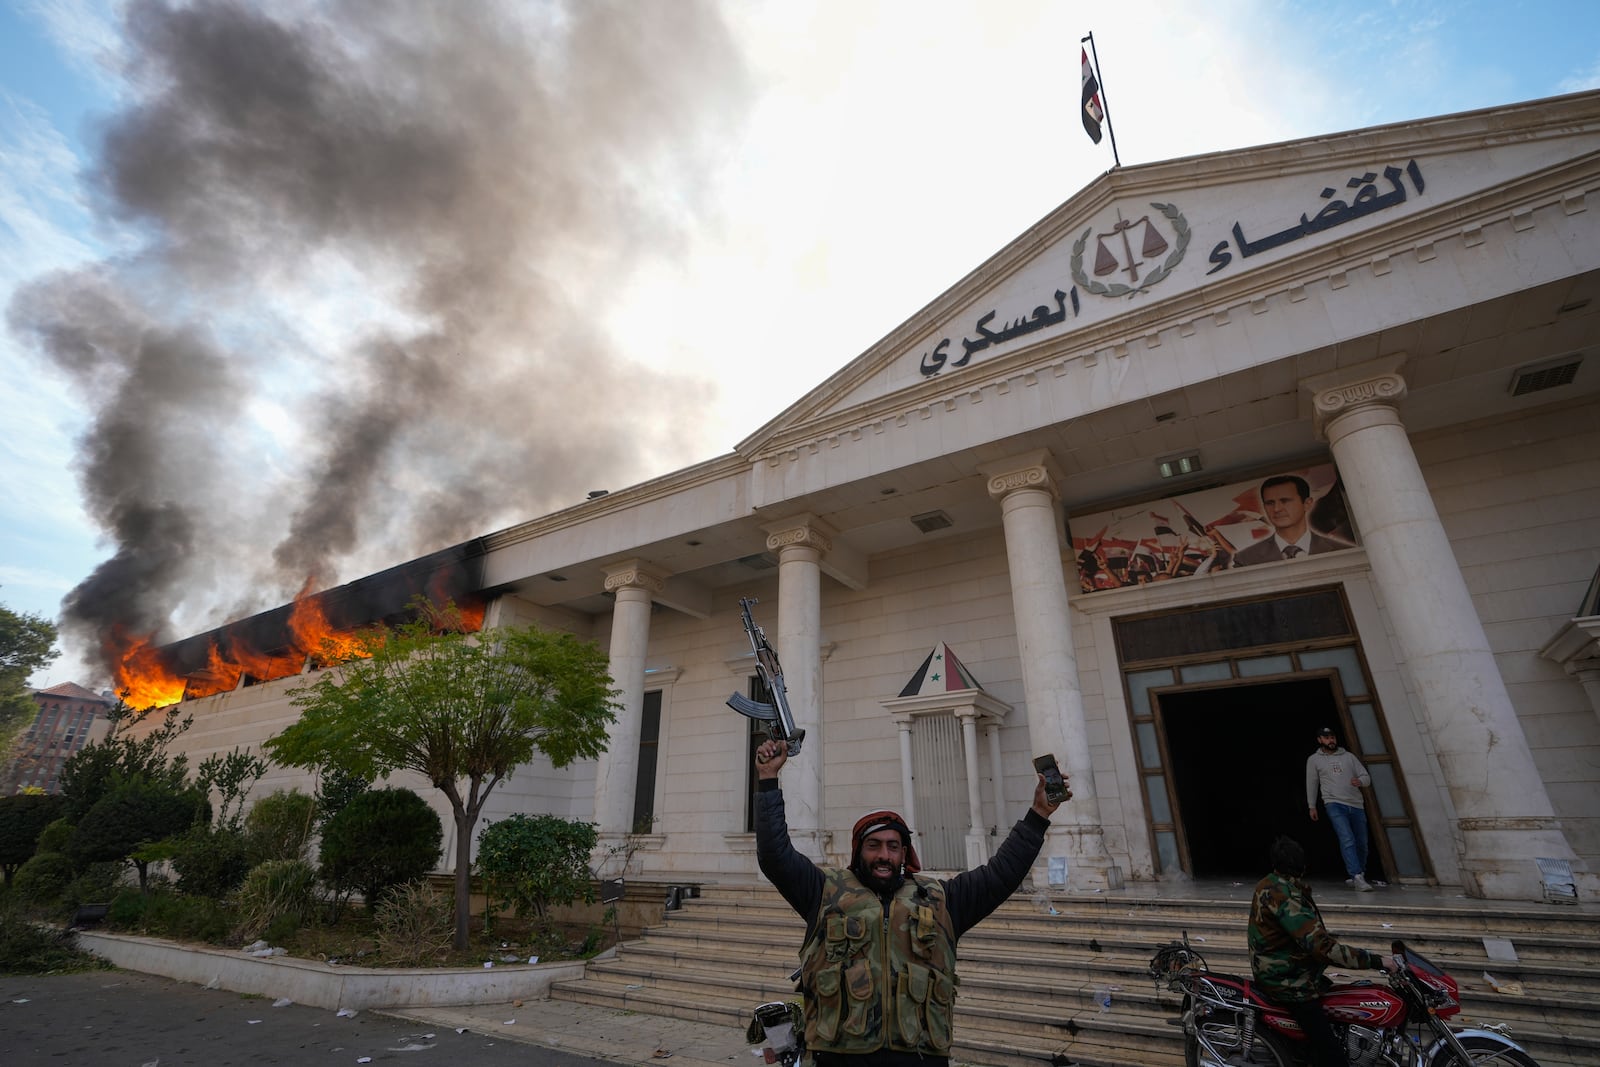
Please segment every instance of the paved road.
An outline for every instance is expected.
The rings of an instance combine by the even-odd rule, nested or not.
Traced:
[[[200,987],[127,971],[99,971],[81,974],[45,977],[0,976],[0,1066],[9,1067],[252,1067],[282,1064],[303,1067],[343,1067],[363,1063],[434,1067],[469,1064],[475,1067],[593,1067],[602,1061],[467,1030],[465,1034],[368,1012],[340,1018],[334,1011],[295,1005],[275,1008],[271,1000]]]

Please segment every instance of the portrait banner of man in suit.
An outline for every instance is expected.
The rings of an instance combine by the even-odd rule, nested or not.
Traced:
[[[1279,472],[1249,481],[1151,500],[1110,511],[1070,517],[1071,543],[1077,563],[1081,592],[1088,593],[1183,578],[1219,570],[1298,559],[1357,546],[1357,541],[1335,465],[1326,463]]]

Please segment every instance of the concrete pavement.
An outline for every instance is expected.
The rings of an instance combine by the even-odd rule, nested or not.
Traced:
[[[466,1028],[468,1032],[624,1064],[669,1063],[674,1067],[721,1067],[762,1064],[760,1055],[753,1053],[742,1029],[549,999],[519,1002],[431,1008],[383,1008],[383,1014],[440,1029]]]

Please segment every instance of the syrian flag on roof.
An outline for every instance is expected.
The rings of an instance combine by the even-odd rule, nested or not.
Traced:
[[[980,689],[982,687],[946,643],[942,642],[936,645],[913,674],[898,696],[902,697],[935,695],[941,693]]]
[[[1096,145],[1102,140],[1101,126],[1104,121],[1104,110],[1100,98],[1100,88],[1097,77],[1086,50],[1080,48],[1082,77],[1082,97],[1081,116],[1085,131]]]

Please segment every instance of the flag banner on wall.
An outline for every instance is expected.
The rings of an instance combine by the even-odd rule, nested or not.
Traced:
[[[1102,138],[1101,126],[1105,118],[1103,106],[1100,97],[1099,82],[1086,50],[1080,48],[1082,73],[1082,103],[1081,110],[1084,129],[1094,143],[1098,144]]]
[[[1145,502],[1095,514],[1071,517],[1070,524],[1081,590],[1087,593],[1176,579],[1227,569],[1302,559],[1307,556],[1348,549],[1359,545],[1335,465],[1322,464],[1280,472],[1265,478]]]
[[[940,641],[925,658],[898,695],[902,697],[919,696],[978,689],[982,687],[946,643]]]

